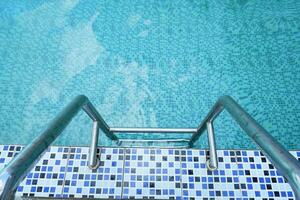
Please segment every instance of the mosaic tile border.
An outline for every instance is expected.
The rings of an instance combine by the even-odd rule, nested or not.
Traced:
[[[67,198],[95,198],[118,199],[191,199],[238,199],[242,200],[263,199],[294,199],[293,193],[289,185],[286,181],[260,151],[254,150],[218,150],[219,169],[213,172],[206,170],[205,161],[209,156],[207,150],[183,149],[110,148],[99,148],[97,156],[101,159],[100,166],[97,170],[92,170],[87,167],[88,147],[60,147],[52,146],[35,166],[18,188],[16,196],[21,197],[44,197]],[[19,145],[0,145],[0,169],[4,167],[23,147]],[[300,161],[300,151],[291,151],[292,155]]]

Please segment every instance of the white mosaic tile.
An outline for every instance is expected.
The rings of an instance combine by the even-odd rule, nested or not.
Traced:
[[[175,150],[161,149],[133,149],[126,149],[125,153],[124,174],[123,199],[133,198],[138,199],[146,198],[165,199],[181,199],[181,192],[180,185],[181,187],[179,151]]]
[[[293,193],[291,187],[269,161],[269,160],[258,151],[249,151],[244,150],[240,151],[237,151],[237,162],[239,171],[240,187],[242,194],[243,198],[256,199],[272,199],[276,200],[283,199],[294,199]]]
[[[68,162],[67,172],[66,176],[65,183],[63,190],[63,197],[68,198],[120,198],[122,191],[122,181],[123,167],[124,151],[123,149],[109,148],[97,149],[102,153],[98,152],[98,156],[100,156],[100,165],[97,170],[93,170],[88,167],[88,156],[89,148],[85,147],[72,147],[71,149],[70,158]]]
[[[0,170],[6,166],[12,159],[14,157],[21,151],[23,147],[19,145],[0,145]]]
[[[221,199],[235,199],[240,200],[251,199],[294,199],[291,188],[263,155],[259,151],[247,150],[218,150],[219,169],[212,172],[207,170],[205,162],[208,157],[208,152],[204,150],[176,149],[110,148],[99,148],[98,155],[101,159],[100,166],[97,170],[92,170],[87,166],[89,147],[51,147],[22,182],[18,188],[17,197],[35,197],[78,198],[144,199]],[[23,148],[21,146],[9,145],[0,145],[0,170]],[[300,151],[291,151],[292,155],[300,160]]]
[[[181,162],[182,184],[182,199],[226,199],[237,198],[241,197],[241,193],[238,187],[239,181],[239,176],[235,173],[237,166],[235,160],[235,151],[217,151],[218,156],[219,160],[219,166],[217,170],[213,171],[209,171],[206,167],[207,151],[201,150],[181,150]]]
[[[35,197],[62,197],[62,190],[66,173],[66,169],[69,153],[69,147],[52,147],[46,151],[40,160],[35,166],[21,183],[17,190],[16,196]]]

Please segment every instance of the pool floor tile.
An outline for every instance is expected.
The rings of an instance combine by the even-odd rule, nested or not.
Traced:
[[[88,167],[89,148],[85,147],[71,147],[70,158],[68,162],[67,171],[64,188],[63,189],[63,197],[70,198],[115,198],[119,199],[121,197],[122,189],[123,160],[124,160],[124,149],[103,148],[99,148],[97,156],[101,158],[100,159],[99,168],[93,170]]]
[[[186,200],[207,199],[234,199],[238,200],[255,199],[272,199],[276,200],[283,199],[294,199],[293,193],[289,185],[259,150],[218,150],[218,169],[212,172],[206,169],[206,161],[209,157],[208,150],[184,149],[121,148],[98,148],[97,156],[100,160],[98,169],[90,169],[88,165],[89,147],[60,147],[52,146],[45,154],[21,183],[17,190],[16,197],[35,197],[80,198],[138,199],[181,199]],[[0,145],[0,170],[24,147],[19,145]],[[291,151],[291,154],[300,160],[300,151]]]
[[[19,145],[0,145],[0,170],[6,166],[22,149],[23,147]]]
[[[17,190],[16,196],[35,197],[56,197],[60,198],[62,195],[62,189],[64,184],[64,180],[66,175],[66,169],[69,153],[69,147],[52,147],[47,150],[40,160],[21,183]]]
[[[265,199],[266,198],[277,200],[282,199],[292,199],[294,198],[292,190],[290,186],[286,181],[274,167],[270,162],[260,151],[255,151],[243,150],[238,152],[237,161],[239,170],[240,188],[241,189],[243,198]],[[290,153],[296,157],[295,151]]]
[[[207,170],[206,164],[206,160],[209,156],[207,155],[209,151],[201,150],[181,150],[181,162],[182,184],[182,195],[183,199],[201,199],[205,198],[224,199],[237,198],[242,197],[241,192],[237,186],[239,185],[239,179],[238,174],[234,173],[237,169],[237,165],[235,161],[235,151],[217,151],[219,162],[218,169],[212,172],[212,171]]]
[[[123,195],[122,196],[123,199],[133,198],[138,199],[146,198],[165,199],[181,199],[181,178],[180,169],[179,150],[157,149],[137,149],[133,148],[131,149],[126,149],[125,151]],[[178,151],[176,156],[176,152]]]

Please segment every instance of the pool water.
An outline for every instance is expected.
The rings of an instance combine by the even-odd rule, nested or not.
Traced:
[[[224,94],[230,95],[235,99],[263,126],[288,149],[300,149],[300,1],[285,0],[277,1],[240,0],[236,1],[199,1],[195,0],[153,1],[98,1],[94,0],[86,1],[71,0],[67,1],[40,1],[26,2],[22,1],[0,2],[0,112],[0,144],[27,144],[43,130],[48,122],[74,97],[79,94],[84,94],[89,97],[100,113],[110,126],[139,127],[197,127],[217,99]],[[215,123],[218,149],[231,148],[256,148],[225,112]],[[91,121],[83,112],[79,114],[56,143],[60,145],[88,145],[90,139]],[[99,141],[101,145],[112,145],[105,136],[101,136]],[[206,137],[201,137],[196,147],[204,147]],[[162,135],[155,136],[164,138],[168,136]],[[146,135],[149,139],[154,136]]]

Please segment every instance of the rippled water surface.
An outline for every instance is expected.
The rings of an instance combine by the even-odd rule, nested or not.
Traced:
[[[96,0],[84,1],[70,0],[68,1],[4,1],[0,2],[0,127],[0,143],[16,143],[27,144],[45,128],[47,123],[74,97],[79,94],[84,94],[90,98],[108,124],[112,126],[139,127],[196,127],[219,97],[225,94],[231,95],[260,123],[288,149],[300,149],[300,2],[291,0],[271,1],[246,0],[242,1],[192,1],[100,1]],[[218,148],[253,148],[252,143],[225,112],[215,123]],[[88,145],[90,139],[91,121],[82,112],[71,124],[56,144],[65,145]],[[112,145],[105,136],[100,136],[100,145]],[[207,137],[201,137],[198,146],[203,147]]]

